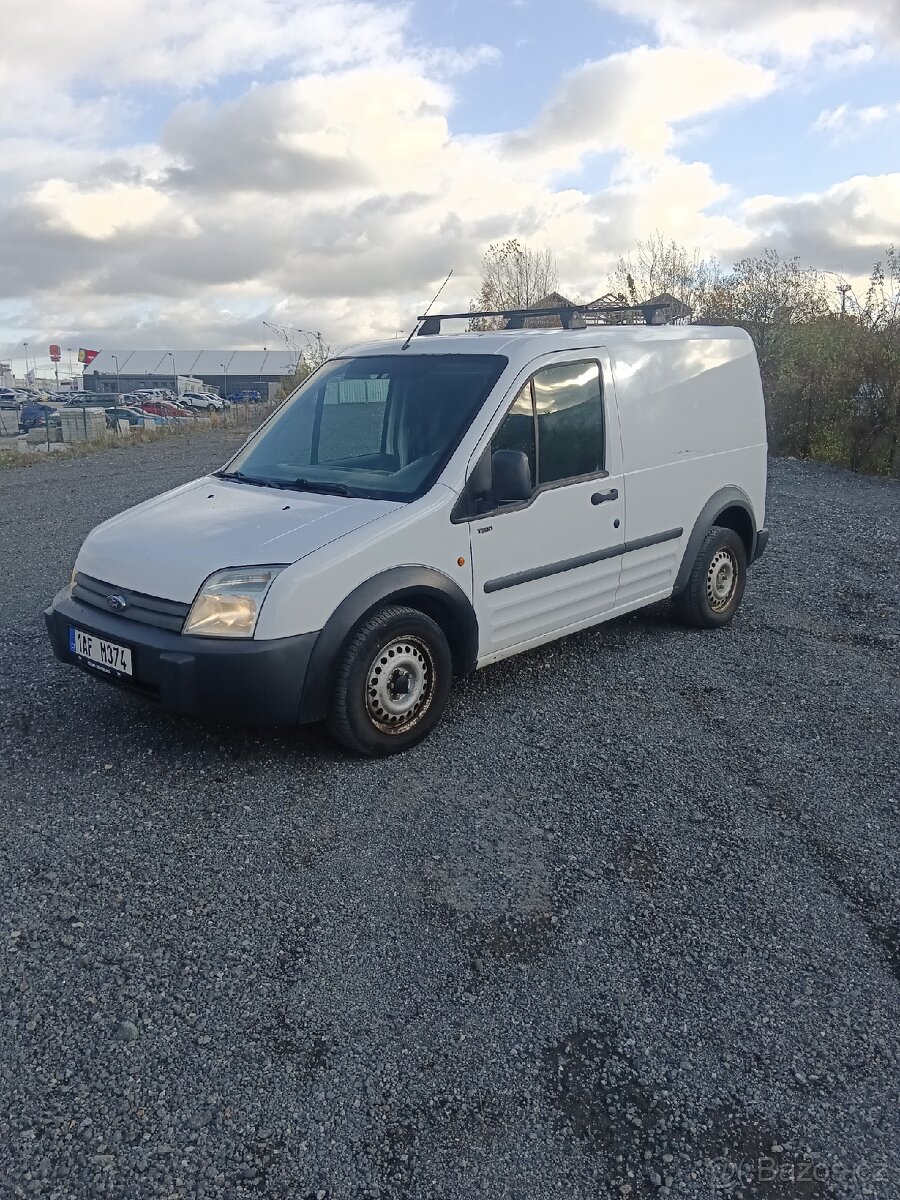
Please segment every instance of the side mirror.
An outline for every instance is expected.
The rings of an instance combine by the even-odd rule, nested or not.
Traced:
[[[491,457],[492,477],[492,491],[495,504],[509,504],[525,502],[531,499],[533,492],[530,464],[527,455],[522,451],[503,449],[494,452]]]

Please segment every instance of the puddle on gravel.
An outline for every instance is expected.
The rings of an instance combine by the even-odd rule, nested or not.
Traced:
[[[809,845],[815,852],[827,877],[843,897],[863,925],[870,942],[891,973],[900,983],[900,924],[881,921],[878,914],[880,906],[874,896],[862,885],[856,882],[851,885],[843,875],[840,864],[834,853],[822,839],[809,837]]]
[[[251,1165],[256,1174],[250,1178],[242,1174],[234,1180],[236,1184],[251,1191],[260,1192],[267,1197],[271,1197],[278,1193],[273,1192],[270,1177],[271,1170],[278,1165],[279,1159],[285,1148],[285,1143],[275,1138],[267,1131],[263,1131],[253,1140],[244,1144],[245,1165]]]
[[[764,1122],[733,1107],[721,1106],[707,1111],[673,1117],[667,1098],[657,1095],[654,1085],[643,1078],[622,1044],[613,1023],[595,1021],[591,1028],[580,1028],[544,1048],[542,1056],[547,1091],[560,1130],[576,1138],[587,1153],[604,1158],[608,1171],[610,1193],[626,1195],[632,1200],[652,1200],[663,1186],[671,1187],[688,1172],[691,1182],[703,1186],[703,1194],[720,1195],[725,1200],[827,1200],[831,1196],[826,1165],[787,1146]]]
[[[312,1075],[328,1069],[330,1055],[334,1052],[334,1039],[321,1028],[306,1025],[299,1016],[282,1009],[275,1009],[267,1020],[256,1028],[251,1036],[266,1050],[277,1058],[292,1058],[305,1074]]]
[[[380,1142],[369,1152],[382,1189],[397,1200],[403,1200],[419,1193],[414,1188],[417,1137],[413,1125],[407,1121],[395,1120],[385,1124]]]
[[[867,922],[867,931],[873,945],[886,959],[888,967],[900,983],[900,925],[878,925],[874,923]]]
[[[760,629],[791,636],[798,635],[810,637],[817,641],[824,641],[839,645],[847,645],[863,649],[889,650],[897,649],[900,644],[896,636],[887,634],[843,631],[817,622],[763,622]]]
[[[652,890],[658,878],[660,871],[659,857],[653,847],[639,839],[622,841],[612,855],[612,866],[616,875],[630,882],[635,883],[647,890]]]
[[[643,1152],[653,1140],[653,1131],[664,1111],[651,1091],[642,1084],[633,1066],[617,1049],[611,1031],[600,1028],[579,1029],[544,1049],[543,1056],[551,1098],[565,1126],[590,1149],[609,1156],[620,1155],[627,1160],[637,1162],[643,1159]]]
[[[334,847],[336,836],[334,827],[327,823],[308,830],[302,838],[298,837],[285,838],[280,841],[278,853],[284,865],[290,868],[312,868]]]
[[[809,1155],[789,1150],[774,1133],[760,1122],[733,1108],[722,1106],[710,1111],[706,1116],[708,1131],[697,1146],[706,1176],[719,1195],[728,1200],[827,1200],[832,1194],[828,1181],[830,1173],[828,1166]]]
[[[476,967],[479,953],[490,954],[494,959],[526,964],[537,961],[549,951],[554,927],[554,918],[549,914],[534,914],[526,917],[503,916],[487,922],[473,921],[463,925],[455,914],[448,914],[450,920],[460,933],[464,945],[475,958]]]
[[[554,847],[551,834],[541,826],[524,826],[513,818],[492,817],[479,824],[474,837],[458,849],[450,846],[446,855],[431,857],[421,868],[422,897],[426,907],[454,932],[469,955],[474,974],[480,974],[482,959],[532,964],[551,951],[558,919],[559,900]]]

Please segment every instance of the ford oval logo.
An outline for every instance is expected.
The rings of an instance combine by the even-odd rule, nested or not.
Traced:
[[[119,611],[124,610],[127,606],[127,600],[120,594],[111,594],[106,597],[107,604],[110,608]]]

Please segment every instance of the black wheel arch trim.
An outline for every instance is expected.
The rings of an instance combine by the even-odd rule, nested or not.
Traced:
[[[321,720],[327,711],[333,668],[349,634],[367,613],[385,604],[405,604],[420,608],[440,624],[442,617],[453,626],[447,630],[455,674],[464,674],[475,669],[478,649],[478,628],[476,614],[469,598],[453,580],[436,569],[423,566],[404,566],[389,569],[363,582],[340,603],[318,636],[310,658],[301,701],[300,720],[304,722]]]
[[[715,525],[721,514],[730,508],[741,508],[749,517],[752,533],[751,542],[747,555],[748,566],[759,556],[757,552],[758,530],[752,503],[747,493],[735,485],[731,485],[718,490],[705,504],[698,517],[688,539],[673,589],[673,597],[683,591],[700,547],[710,528]]]

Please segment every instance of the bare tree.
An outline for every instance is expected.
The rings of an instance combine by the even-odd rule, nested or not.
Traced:
[[[813,321],[830,311],[824,279],[813,270],[801,267],[798,257],[784,258],[776,251],[768,249],[762,255],[739,260],[727,275],[720,278],[706,299],[706,317],[745,328],[753,337],[765,386],[772,382],[793,326]]]
[[[558,272],[555,260],[549,250],[533,250],[513,238],[490,245],[482,260],[482,277],[479,292],[469,305],[472,312],[528,308],[558,288]],[[497,320],[474,319],[470,324],[470,328],[486,329],[496,327]]]
[[[333,347],[324,340],[321,333],[304,333],[305,346],[298,356],[296,365],[293,372],[283,380],[279,390],[280,398],[286,398],[311,374],[332,357],[334,353]]]
[[[610,291],[621,296],[625,303],[638,304],[661,294],[669,294],[689,307],[696,316],[705,310],[707,297],[720,278],[720,268],[715,258],[704,258],[698,248],[691,250],[672,240],[666,241],[658,231],[649,237],[638,241],[632,251],[619,258],[609,278]]]
[[[886,252],[885,261],[875,263],[865,297],[860,301],[851,290],[847,311],[852,321],[855,335],[851,341],[849,357],[855,369],[858,386],[853,399],[854,433],[852,466],[857,469],[866,464],[900,479],[900,255],[892,245]]]

